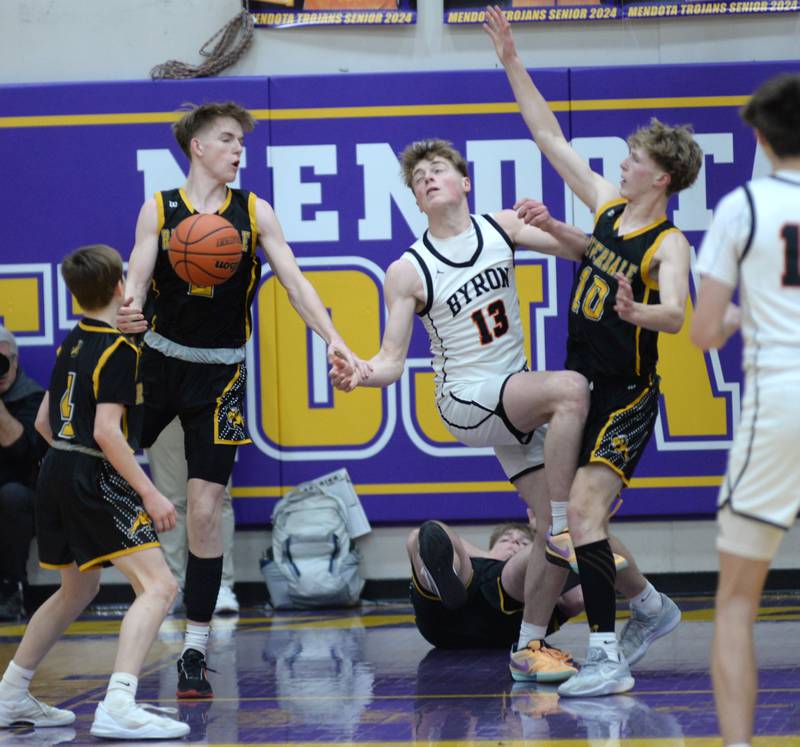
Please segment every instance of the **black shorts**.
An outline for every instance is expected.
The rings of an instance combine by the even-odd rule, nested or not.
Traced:
[[[413,572],[410,588],[410,598],[414,608],[417,628],[425,639],[435,647],[452,649],[495,648],[507,649],[518,641],[524,603],[510,596],[502,586],[501,575],[506,561],[472,557],[473,576],[469,584],[467,602],[457,610],[449,610],[443,607],[439,598],[422,588]],[[566,619],[556,608],[552,616],[548,632],[556,631]],[[578,577],[571,573],[562,591],[566,591],[579,583]]]
[[[50,569],[64,568],[76,563],[81,571],[111,565],[111,559],[160,545],[156,531],[142,504],[141,498],[106,460],[76,452],[50,449],[43,460],[38,479],[36,497],[36,529],[40,566]]]
[[[238,445],[251,443],[245,423],[246,368],[244,364],[209,364],[188,362],[166,356],[145,345],[140,363],[144,397],[144,418],[142,445],[146,448],[152,445],[160,433],[177,415],[180,419],[185,435],[185,450],[189,477],[225,485],[230,478]]]
[[[579,462],[579,467],[591,463],[603,463],[619,475],[624,484],[628,484],[636,466],[653,432],[658,414],[660,390],[660,379],[656,376],[651,379],[596,379],[591,381],[590,409],[585,427]]]

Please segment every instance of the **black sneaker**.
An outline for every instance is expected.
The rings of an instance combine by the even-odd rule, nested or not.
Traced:
[[[467,590],[453,568],[454,558],[454,549],[449,537],[443,528],[435,521],[425,521],[420,528],[418,536],[419,551],[424,567],[435,586],[435,591],[440,598],[443,606],[447,609],[454,610],[464,605],[467,600]]]
[[[213,690],[207,679],[207,671],[214,671],[209,669],[206,664],[205,655],[197,650],[189,648],[184,652],[177,662],[178,679],[177,698],[213,698]]]

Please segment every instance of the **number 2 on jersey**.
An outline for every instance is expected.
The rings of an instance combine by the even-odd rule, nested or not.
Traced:
[[[471,314],[471,318],[479,332],[481,345],[485,345],[491,343],[494,339],[502,336],[509,330],[509,323],[502,299],[491,303],[484,309],[477,310]],[[494,322],[494,325],[490,328],[486,318],[485,314],[492,318],[489,320]]]

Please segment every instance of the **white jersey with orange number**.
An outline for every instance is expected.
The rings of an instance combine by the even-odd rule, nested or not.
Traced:
[[[499,374],[510,374],[526,368],[519,302],[516,286],[512,241],[491,216],[472,215],[470,228],[463,233],[446,239],[435,238],[428,230],[403,256],[411,262],[422,279],[426,302],[419,315],[429,335],[436,386],[437,400],[461,386],[483,381]]]
[[[702,243],[698,264],[698,272],[740,289],[745,371],[755,368],[771,370],[791,368],[796,370],[800,361],[800,171],[781,171],[773,175],[752,181],[725,196],[717,207],[713,221]]]

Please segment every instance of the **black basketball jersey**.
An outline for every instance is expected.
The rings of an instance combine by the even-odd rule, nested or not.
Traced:
[[[664,216],[653,224],[626,235],[619,235],[617,231],[626,200],[610,202],[598,211],[594,230],[573,285],[570,306],[566,368],[581,372],[590,379],[598,376],[621,377],[646,377],[654,373],[658,357],[657,345],[658,333],[634,325],[621,319],[614,310],[617,282],[614,276],[618,272],[627,276],[632,286],[634,301],[644,304],[659,304],[658,280],[649,273],[652,258],[666,235],[677,230]]]
[[[104,322],[85,317],[69,333],[59,348],[49,387],[49,420],[54,439],[94,450],[101,450],[93,438],[96,411],[98,403],[111,403],[124,405],[125,409],[121,425],[123,433],[132,449],[138,449],[142,419],[142,389],[137,380],[139,351],[120,331]]]
[[[155,193],[158,215],[159,250],[152,280],[152,309],[151,329],[169,339],[184,346],[200,348],[238,348],[244,346],[252,330],[251,307],[260,273],[261,262],[256,253],[258,231],[255,210],[256,194],[244,190],[228,189],[227,197],[217,213],[228,220],[241,234],[243,253],[240,264],[232,277],[217,286],[195,286],[183,280],[176,274],[169,261],[168,248],[172,232],[182,220],[197,213],[182,188]]]

